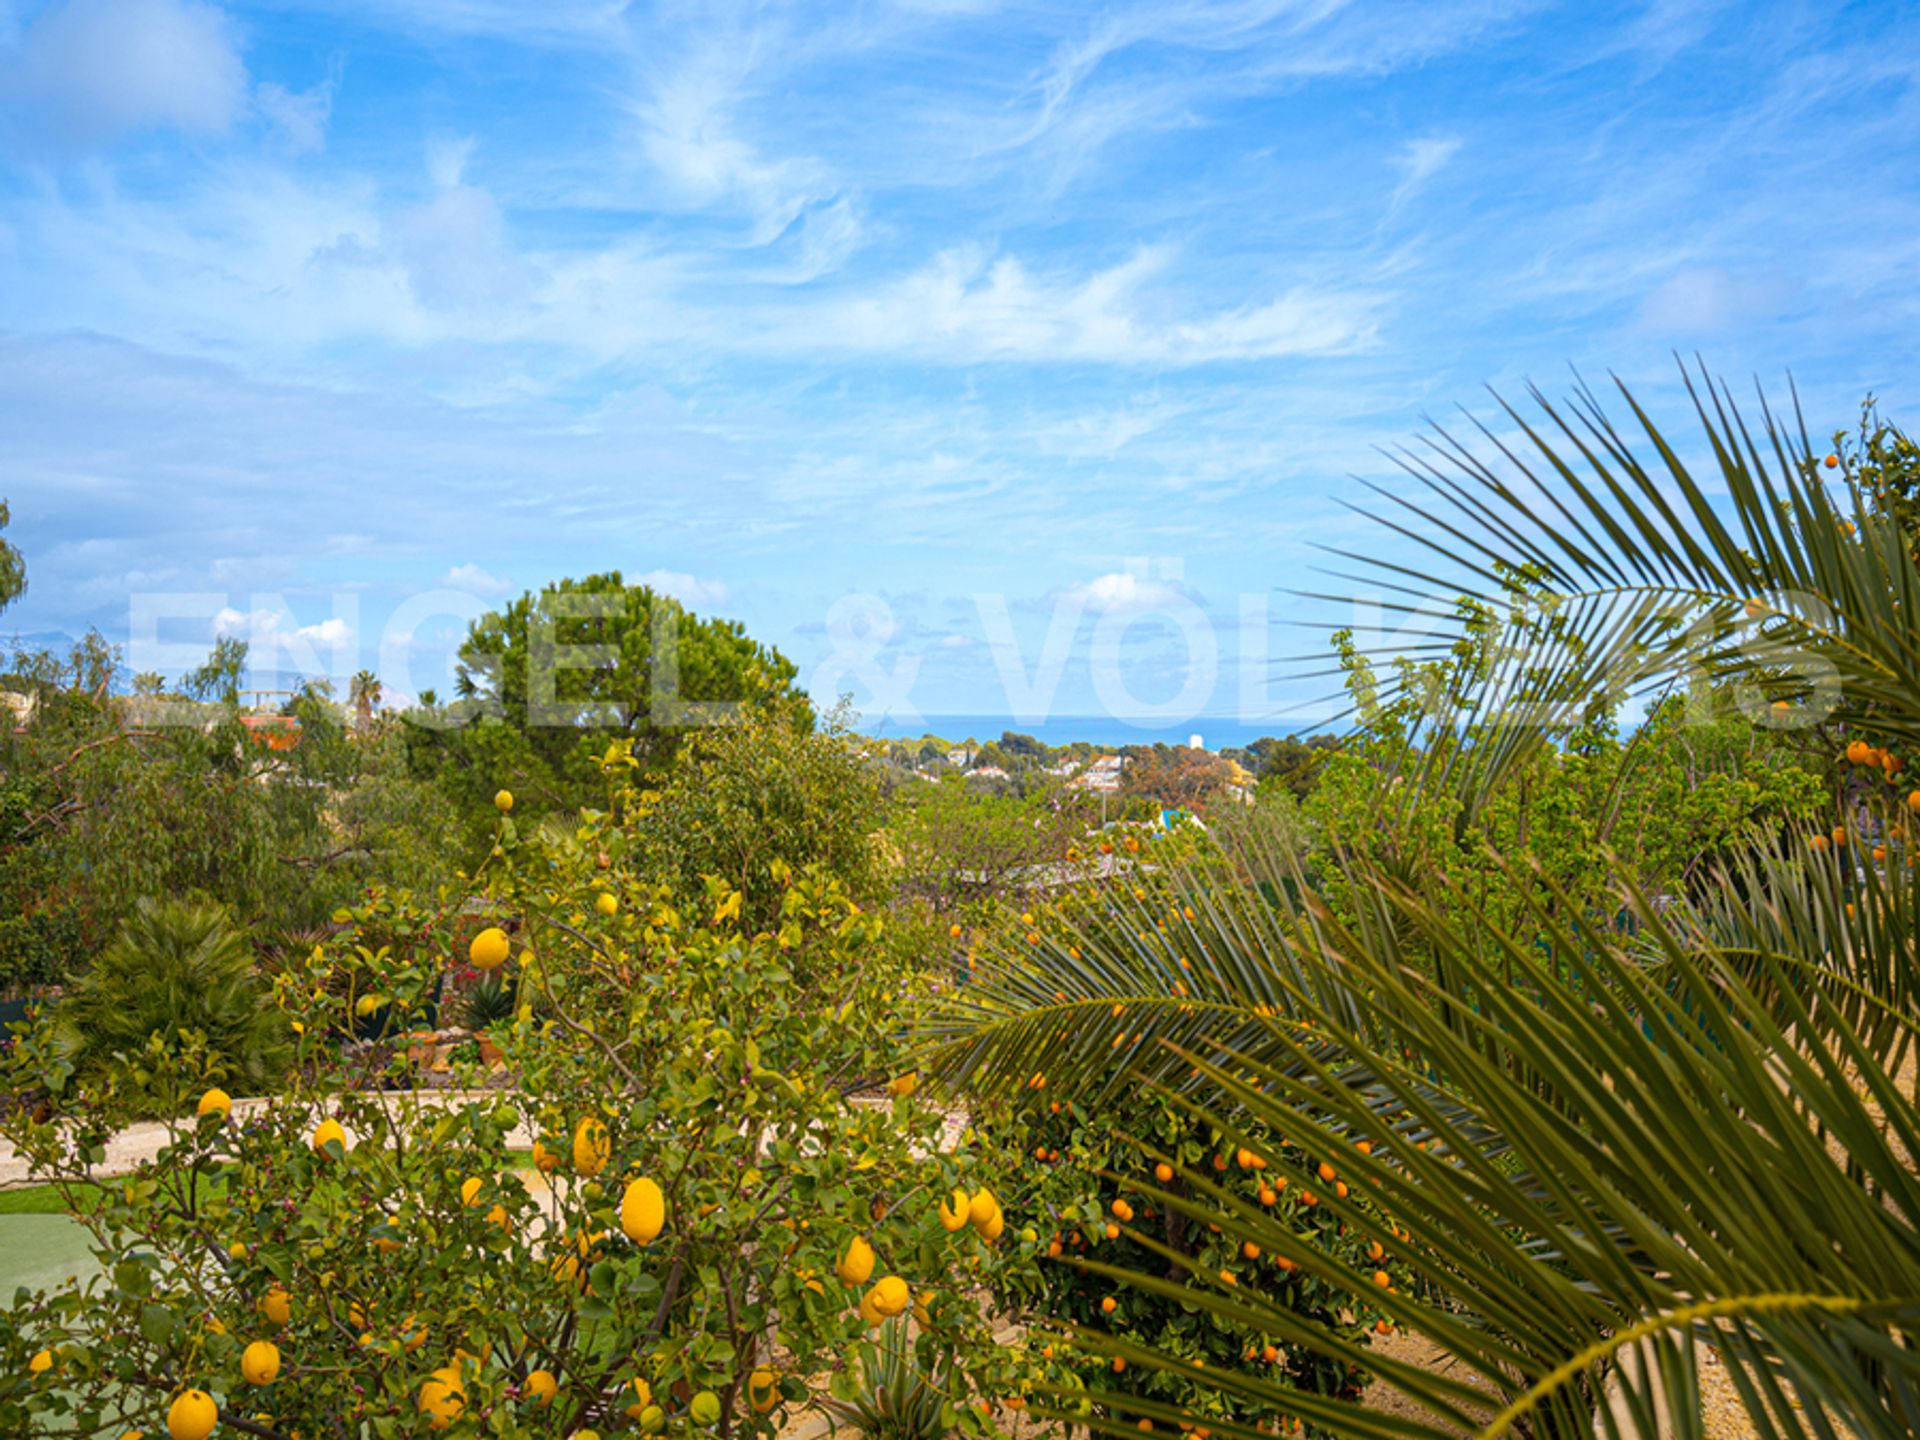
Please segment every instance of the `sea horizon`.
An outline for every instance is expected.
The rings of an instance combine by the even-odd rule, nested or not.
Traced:
[[[1052,716],[1038,723],[1023,723],[1012,716],[975,714],[926,714],[909,723],[890,716],[859,720],[858,731],[880,739],[918,739],[929,734],[952,743],[998,741],[1006,731],[1022,734],[1054,747],[1080,742],[1112,747],[1155,744],[1188,745],[1197,734],[1207,751],[1242,748],[1263,737],[1310,733],[1311,726],[1290,725],[1283,719],[1249,722],[1236,717],[1200,716],[1174,722],[1093,714]]]

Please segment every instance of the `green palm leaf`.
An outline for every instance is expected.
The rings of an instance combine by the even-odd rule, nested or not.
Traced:
[[[1426,553],[1416,565],[1354,551],[1351,580],[1388,593],[1382,604],[1388,616],[1442,618],[1406,655],[1413,660],[1446,656],[1467,640],[1475,613],[1512,611],[1517,577],[1551,608],[1551,631],[1536,623],[1517,632],[1519,643],[1489,666],[1474,715],[1477,744],[1449,750],[1444,770],[1454,789],[1473,803],[1489,794],[1501,776],[1602,698],[1652,693],[1687,673],[1733,688],[1750,715],[1766,723],[1800,725],[1822,716],[1869,725],[1898,745],[1920,740],[1920,579],[1898,526],[1871,513],[1840,471],[1835,485],[1825,482],[1804,433],[1780,425],[1761,399],[1761,434],[1752,435],[1724,385],[1686,380],[1711,470],[1698,476],[1623,385],[1618,392],[1634,418],[1630,431],[1617,427],[1585,386],[1563,407],[1532,389],[1538,421],[1503,401],[1499,409],[1520,437],[1511,443],[1478,423],[1479,449],[1439,429],[1423,449],[1398,457],[1417,488],[1411,498],[1373,487],[1385,506],[1382,522]],[[1795,706],[1776,715],[1773,700]]]
[[[1418,1294],[1386,1299],[1390,1314],[1458,1358],[1469,1381],[1374,1363],[1382,1378],[1426,1407],[1426,1423],[1358,1416],[1338,1401],[1290,1395],[1293,1411],[1345,1434],[1443,1434],[1512,1406],[1514,1433],[1605,1434],[1595,1406],[1610,1378],[1621,1407],[1674,1434],[1698,1434],[1688,1386],[1667,1398],[1703,1341],[1723,1352],[1755,1412],[1773,1411],[1781,1435],[1820,1434],[1817,1405],[1845,1415],[1857,1434],[1907,1434],[1920,1373],[1894,1333],[1920,1319],[1920,1186],[1906,1157],[1920,1152],[1920,1116],[1887,1080],[1888,1035],[1911,1039],[1911,1010],[1879,989],[1880,969],[1857,966],[1850,988],[1808,983],[1805,965],[1757,946],[1729,955],[1703,946],[1702,915],[1662,910],[1627,890],[1643,924],[1637,936],[1599,928],[1544,885],[1527,886],[1526,943],[1500,931],[1436,876],[1420,891],[1379,876],[1354,917],[1337,919],[1304,888],[1222,883],[1216,873],[1178,871],[1115,890],[1065,937],[1016,948],[955,1012],[940,1056],[950,1073],[982,1086],[1020,1083],[1035,1070],[1087,1093],[1132,1075],[1237,1137],[1264,1123],[1324,1157],[1407,1239],[1394,1249],[1420,1276]],[[1201,1174],[1160,1203],[1357,1290],[1369,1277],[1340,1271],[1275,1215]],[[1203,1303],[1350,1363],[1371,1364],[1364,1351],[1298,1324],[1244,1283]],[[1375,1225],[1352,1198],[1320,1196],[1349,1225]],[[1644,1356],[1629,1383],[1613,1359],[1623,1333]],[[1115,1063],[1111,1037],[1122,1033],[1134,1059]],[[1494,1397],[1476,1416],[1466,1385]]]

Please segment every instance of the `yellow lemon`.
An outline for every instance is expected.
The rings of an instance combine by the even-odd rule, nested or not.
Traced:
[[[885,1318],[878,1310],[873,1307],[871,1293],[862,1295],[857,1308],[860,1318],[870,1327],[879,1325]]]
[[[888,1085],[889,1093],[898,1099],[912,1095],[917,1088],[918,1080],[917,1072],[910,1072],[893,1078]]]
[[[619,899],[614,895],[603,891],[597,898],[595,903],[598,913],[606,917],[613,917],[619,911]]]
[[[30,1360],[28,1366],[29,1372],[34,1375],[44,1374],[54,1366],[55,1358],[50,1350],[43,1349],[35,1354]]]
[[[491,1208],[485,1218],[488,1222],[496,1225],[505,1233],[511,1235],[513,1227],[512,1217],[502,1205],[496,1203]]]
[[[610,1138],[604,1124],[597,1118],[590,1116],[581,1120],[574,1135],[572,1150],[573,1165],[577,1172],[588,1177],[596,1175],[603,1169],[610,1155]]]
[[[271,1342],[262,1340],[254,1342],[247,1346],[241,1357],[241,1371],[244,1379],[252,1385],[261,1386],[272,1384],[278,1376],[281,1365],[280,1349]]]
[[[552,1373],[544,1369],[536,1369],[529,1373],[523,1388],[524,1394],[543,1406],[549,1405],[557,1393],[557,1380]]]
[[[998,1202],[989,1189],[983,1188],[971,1198],[969,1205],[969,1220],[978,1229],[984,1230],[999,1211]]]
[[[884,1317],[897,1316],[907,1308],[910,1302],[910,1290],[904,1279],[896,1275],[890,1275],[877,1282],[868,1293],[867,1297],[872,1309]]]
[[[496,807],[502,814],[509,813],[514,805],[514,798],[511,792],[505,789],[500,789],[494,797],[494,803]]]
[[[314,1131],[311,1141],[312,1148],[317,1155],[326,1156],[326,1147],[329,1142],[338,1143],[344,1153],[347,1147],[347,1138],[343,1128],[336,1120],[329,1119],[322,1122]]]
[[[665,1218],[665,1199],[659,1187],[651,1178],[641,1177],[627,1184],[620,1206],[620,1226],[630,1240],[642,1245],[650,1244],[663,1230]]]
[[[464,1408],[464,1391],[458,1365],[436,1369],[420,1388],[418,1402],[419,1410],[428,1417],[431,1427],[436,1430],[445,1430],[460,1416]]]
[[[532,1157],[537,1169],[544,1173],[552,1173],[561,1164],[561,1157],[559,1153],[536,1140],[532,1152]]]
[[[417,1317],[409,1315],[402,1327],[402,1341],[404,1349],[409,1353],[415,1352],[423,1346],[428,1336],[426,1325],[417,1324]]]
[[[366,1018],[371,1016],[383,1007],[387,1002],[383,995],[376,993],[370,993],[359,998],[355,1005],[355,1014],[361,1018]]]
[[[228,1254],[231,1259],[238,1260],[246,1258],[249,1249],[243,1241],[235,1241],[228,1247]]]
[[[510,943],[504,931],[497,927],[488,927],[475,935],[469,946],[469,961],[475,969],[485,972],[496,970],[508,959],[510,952]]]
[[[258,1308],[263,1316],[276,1326],[283,1327],[290,1323],[291,1315],[290,1295],[281,1287],[275,1284],[260,1300]]]
[[[694,1395],[689,1405],[689,1416],[695,1423],[704,1427],[709,1427],[717,1423],[721,1417],[722,1407],[719,1397],[713,1391],[701,1391]]]
[[[216,1114],[223,1123],[229,1117],[232,1104],[231,1097],[222,1089],[215,1087],[205,1092],[198,1102],[196,1112],[197,1118],[204,1118]]]
[[[169,1407],[167,1419],[168,1433],[172,1440],[204,1440],[210,1435],[218,1420],[218,1410],[213,1400],[206,1392],[196,1389],[189,1389],[180,1393]]]
[[[856,1236],[849,1244],[846,1250],[837,1263],[837,1273],[841,1281],[850,1286],[858,1286],[864,1284],[874,1270],[875,1258],[873,1250],[864,1237]]]
[[[484,1183],[480,1177],[468,1177],[462,1184],[460,1193],[463,1206],[471,1207],[476,1204]]]
[[[636,1377],[630,1382],[636,1399],[626,1407],[625,1413],[630,1419],[641,1420],[644,1411],[654,1403],[651,1388],[645,1379]]]
[[[761,1413],[769,1412],[779,1402],[778,1379],[776,1372],[763,1367],[755,1370],[750,1374],[748,1384],[749,1399],[755,1410]]]
[[[944,1228],[949,1232],[957,1232],[962,1229],[969,1223],[971,1201],[964,1189],[954,1189],[948,1200],[939,1206],[939,1215]]]

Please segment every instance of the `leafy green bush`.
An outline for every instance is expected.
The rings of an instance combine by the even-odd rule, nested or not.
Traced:
[[[683,899],[703,895],[706,876],[719,876],[744,896],[744,919],[756,928],[777,922],[782,884],[775,875],[815,868],[843,883],[862,902],[876,898],[883,886],[874,837],[882,816],[880,784],[840,713],[819,722],[805,700],[791,700],[747,711],[737,720],[689,733],[676,767],[656,789],[642,791],[633,865],[642,873],[671,885]],[[630,764],[624,747],[615,747],[615,764]]]
[[[212,1076],[228,1088],[257,1093],[271,1087],[284,1071],[289,1057],[284,1020],[270,1002],[270,990],[255,976],[250,946],[219,907],[144,899],[58,1008],[55,1019],[59,1048],[74,1076],[87,1083],[102,1080],[122,1061],[152,1062],[155,1041],[162,1056],[179,1056],[190,1048],[209,1062]]]

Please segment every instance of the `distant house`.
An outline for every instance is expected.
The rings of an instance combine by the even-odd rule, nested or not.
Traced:
[[[1099,793],[1115,793],[1119,790],[1124,762],[1123,757],[1116,755],[1102,755],[1094,759],[1081,774],[1069,782],[1071,788],[1082,789]]]
[[[0,691],[0,703],[10,714],[15,732],[24,732],[32,720],[37,706],[38,693],[26,693],[10,691]]]
[[[970,778],[1010,779],[1011,777],[1008,771],[1001,767],[992,765],[987,765],[968,771]]]

